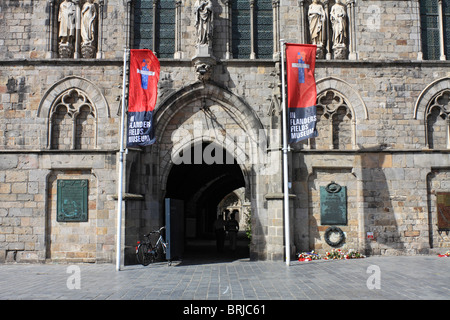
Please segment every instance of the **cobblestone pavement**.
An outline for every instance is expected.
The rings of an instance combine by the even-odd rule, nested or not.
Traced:
[[[361,259],[305,262],[292,261],[289,267],[283,262],[251,261],[247,259],[240,259],[232,261],[204,261],[196,260],[176,262],[170,266],[163,262],[153,264],[146,267],[138,265],[126,266],[120,271],[116,271],[114,264],[0,264],[0,299],[5,300],[33,299],[48,300],[71,299],[84,300],[139,300],[144,299],[167,300],[279,300],[340,299],[376,300],[395,299],[407,300],[450,299],[450,258],[440,258],[436,256],[380,256]]]

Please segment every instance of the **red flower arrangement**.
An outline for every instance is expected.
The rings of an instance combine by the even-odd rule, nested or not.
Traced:
[[[450,257],[450,250],[448,251],[444,254],[439,254],[438,257]]]
[[[304,261],[321,260],[332,260],[349,259],[353,259],[364,258],[366,257],[362,254],[358,252],[351,249],[347,252],[343,251],[340,249],[332,249],[331,252],[326,252],[324,257],[318,254],[313,251],[309,252],[304,252],[297,255],[298,257],[298,261],[302,262]]]

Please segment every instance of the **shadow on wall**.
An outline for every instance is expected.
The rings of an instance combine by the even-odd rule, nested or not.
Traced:
[[[363,217],[364,221],[364,246],[365,254],[394,254],[403,250],[404,246],[393,208],[392,201],[396,201],[396,209],[400,210],[405,204],[406,195],[397,192],[395,197],[391,194],[392,184],[402,180],[405,177],[397,177],[396,174],[404,175],[403,170],[396,172],[392,165],[392,154],[374,152],[362,153],[360,159],[361,163],[362,181]],[[373,239],[368,238],[368,233],[373,234]],[[389,177],[385,177],[387,172],[389,172]]]

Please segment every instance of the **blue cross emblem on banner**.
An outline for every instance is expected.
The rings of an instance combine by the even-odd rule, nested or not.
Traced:
[[[145,58],[143,61],[143,65],[142,69],[137,69],[137,73],[141,74],[141,85],[142,89],[146,90],[148,86],[148,76],[152,76],[155,75],[155,72],[151,71],[149,71],[149,69],[146,63]]]
[[[301,53],[299,51],[298,56],[298,63],[292,63],[292,67],[294,68],[298,68],[298,82],[300,83],[304,83],[305,81],[305,73],[304,69],[308,69],[310,68],[309,64],[305,64]]]

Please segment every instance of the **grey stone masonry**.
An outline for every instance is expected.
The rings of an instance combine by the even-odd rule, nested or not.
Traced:
[[[249,1],[241,13],[259,19],[232,24],[243,17],[236,13],[235,1],[213,1],[214,24],[211,49],[198,58],[193,0],[170,2],[174,26],[168,27],[169,41],[157,32],[159,26],[144,28],[162,9],[151,1],[95,0],[95,58],[82,58],[80,28],[75,22],[72,56],[61,58],[58,16],[61,0],[5,0],[0,3],[0,190],[0,262],[115,262],[119,150],[124,48],[136,48],[142,30],[159,58],[161,70],[154,116],[157,143],[147,147],[128,149],[124,160],[123,254],[126,261],[134,261],[134,246],[140,235],[164,224],[164,200],[171,186],[183,185],[185,175],[176,173],[174,159],[193,146],[215,143],[234,156],[235,177],[228,171],[204,170],[197,178],[211,178],[192,195],[186,202],[186,215],[179,220],[206,232],[216,212],[204,204],[214,195],[234,193],[244,208],[249,211],[252,236],[249,255],[252,259],[281,260],[285,258],[285,238],[281,141],[282,109],[280,38],[289,43],[310,43],[309,0],[257,1],[261,7]],[[346,0],[346,39],[339,56],[333,49],[330,11],[336,0],[319,1],[326,12],[323,57],[317,58],[315,73],[317,93],[317,137],[290,146],[288,175],[289,179],[291,252],[332,250],[324,235],[330,226],[321,222],[320,188],[335,182],[347,188],[347,225],[338,225],[346,237],[340,248],[359,250],[368,254],[409,255],[433,253],[450,247],[448,229],[439,225],[438,194],[449,193],[450,143],[450,62],[446,60],[425,60],[419,1]],[[56,220],[57,182],[61,179],[84,179],[89,181],[88,203],[89,217],[88,222],[60,222]],[[265,59],[258,58],[258,44],[266,35],[271,45]],[[174,55],[162,59],[159,44],[167,40]],[[219,180],[224,176],[240,183],[234,190],[223,190],[229,181]],[[231,54],[242,46],[250,53],[238,59]],[[78,19],[86,0],[73,1]],[[202,62],[209,73],[204,78],[197,73]],[[233,137],[233,144],[227,145],[221,137]],[[449,37],[441,25],[443,37]],[[149,6],[145,12],[138,5]]]

